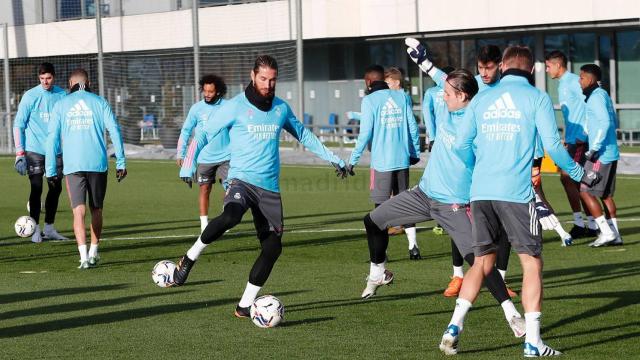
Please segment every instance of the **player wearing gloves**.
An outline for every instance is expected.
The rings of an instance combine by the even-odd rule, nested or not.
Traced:
[[[282,129],[289,132],[308,149],[323,159],[332,163],[340,177],[345,178],[349,173],[344,162],[324,146],[317,137],[298,121],[287,103],[274,96],[278,71],[276,60],[269,55],[261,55],[255,61],[251,76],[251,81],[244,92],[225,103],[206,124],[203,131],[197,132],[193,141],[196,145],[194,153],[196,158],[209,139],[215,138],[220,132],[228,130],[230,139],[229,148],[231,155],[223,212],[217,217],[211,220],[195,243],[179,261],[174,274],[174,285],[179,286],[184,284],[193,266],[203,250],[211,243],[218,239],[228,230],[240,223],[244,214],[251,208],[256,232],[262,249],[251,270],[244,293],[235,311],[236,317],[248,317],[250,307],[261,288],[267,280],[282,250],[283,220],[279,183],[280,162],[279,157],[279,140]]]
[[[41,210],[41,196],[43,189],[43,177],[45,169],[45,146],[50,116],[55,103],[65,95],[65,91],[54,84],[55,72],[53,65],[49,63],[42,63],[38,69],[39,85],[27,91],[23,96],[19,104],[13,127],[14,131],[14,141],[16,152],[15,169],[21,175],[28,175],[31,187],[29,199],[29,209],[30,215],[35,221],[37,225],[32,237],[32,242],[37,243],[42,242],[42,235],[39,223]],[[44,238],[56,240],[63,240],[67,239],[55,230],[54,223],[62,187],[61,180],[49,184],[47,196],[45,202],[45,215]],[[56,160],[58,168],[62,169],[62,158],[59,151],[52,155]]]
[[[407,189],[409,184],[409,166],[419,162],[419,138],[418,127],[413,114],[411,100],[409,96],[401,90],[391,90],[385,81],[384,70],[381,66],[374,65],[365,70],[365,83],[368,93],[362,100],[360,129],[357,141],[349,161],[349,168],[356,166],[367,144],[371,143],[370,188],[370,198],[375,207],[389,199],[392,195],[396,196]],[[409,244],[409,255],[410,259],[416,260],[421,258],[416,239],[416,231],[415,224],[405,223],[404,228]]]
[[[196,179],[199,186],[199,204],[201,231],[208,225],[209,198],[214,182],[219,178],[221,183],[226,180],[229,164],[230,155],[228,150],[229,138],[227,129],[222,131],[214,139],[208,139],[208,144],[200,153],[196,161],[194,154],[196,144],[192,142],[187,151],[187,143],[193,131],[202,131],[207,120],[217,112],[225,101],[223,98],[227,90],[226,85],[222,79],[215,75],[205,75],[199,82],[204,99],[192,106],[183,125],[177,147],[177,163],[181,168],[181,178],[192,188],[192,179],[191,175],[193,167],[197,165]]]
[[[473,168],[470,198],[471,202],[473,247],[476,260],[466,275],[452,317],[440,343],[440,349],[446,354],[455,354],[466,314],[477,297],[485,276],[495,269],[497,240],[503,230],[520,258],[523,270],[522,304],[525,310],[526,332],[524,355],[530,357],[560,355],[558,351],[554,350],[543,343],[540,336],[540,322],[542,298],[542,239],[534,199],[534,193],[531,181],[531,168],[535,147],[535,139],[538,133],[545,148],[555,162],[577,181],[582,179],[590,183],[596,180],[589,177],[580,166],[573,161],[562,146],[557,129],[551,100],[547,94],[529,84],[534,64],[532,52],[527,47],[511,46],[505,50],[501,64],[502,76],[500,84],[479,94],[468,107],[453,145],[457,154],[469,168]]]
[[[592,64],[586,64],[580,68],[580,84],[586,97],[586,125],[588,136],[589,149],[585,154],[586,159],[585,170],[592,170],[602,177],[602,181],[591,186],[582,183],[580,190],[580,195],[595,220],[601,232],[598,238],[589,246],[597,247],[605,245],[621,245],[622,241],[618,229],[616,215],[616,207],[613,197],[615,189],[617,162],[619,158],[619,152],[616,133],[616,115],[611,99],[604,89],[600,87],[598,83],[601,79],[601,71],[598,65]],[[610,225],[604,215],[602,208],[598,202],[599,197],[608,210],[610,218]]]
[[[109,133],[116,154],[116,177],[119,182],[127,176],[123,144],[118,123],[107,101],[103,98],[90,92],[87,72],[83,69],[76,69],[71,73],[69,81],[70,93],[56,104],[52,112],[46,146],[46,174],[48,182],[57,182],[64,174],[73,214],[73,226],[80,256],[80,270],[96,266],[99,261],[98,248],[103,222],[102,209],[107,186],[107,178],[108,166],[106,129]],[[86,204],[87,193],[91,215],[91,246],[87,253],[85,222]],[[64,167],[62,173],[58,172],[53,156],[60,147],[62,147]]]

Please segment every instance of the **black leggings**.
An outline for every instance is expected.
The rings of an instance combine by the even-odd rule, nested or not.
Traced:
[[[511,244],[508,239],[507,235],[503,231],[498,241],[498,245],[496,262],[496,266],[498,270],[506,271],[508,266],[511,249]]]
[[[39,222],[41,210],[41,197],[43,189],[43,178],[42,174],[37,174],[35,175],[30,175],[29,177],[31,188],[29,199],[30,215],[38,224]],[[61,179],[52,184],[48,184],[48,191],[45,203],[45,223],[50,224],[54,223],[59,201],[59,197],[62,191],[62,183]]]
[[[262,287],[267,280],[274,266],[282,251],[282,245],[281,240],[282,234],[269,230],[269,225],[261,214],[258,214],[259,210],[253,210],[254,219],[254,223],[261,246],[261,251],[250,272],[249,281],[253,285]],[[247,209],[237,203],[228,203],[224,208],[223,212],[217,217],[211,220],[201,235],[201,241],[207,245],[218,239],[228,230],[236,226],[241,221],[243,216]]]
[[[452,262],[453,266],[458,267],[464,266],[463,265],[464,259],[454,242],[452,238],[451,240],[452,258]]]
[[[506,300],[510,300],[505,284],[501,276],[496,267],[494,267],[489,275],[485,276],[484,284],[494,297],[500,304]],[[469,254],[464,257],[468,264],[472,266],[474,262],[474,254]]]

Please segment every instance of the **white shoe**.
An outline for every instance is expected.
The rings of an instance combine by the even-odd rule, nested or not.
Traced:
[[[380,279],[374,280],[367,277],[367,285],[363,292],[361,296],[362,299],[366,299],[374,295],[375,295],[376,291],[378,287],[383,285],[387,285],[393,282],[394,274],[388,270],[385,270],[383,274]]]
[[[82,261],[81,259],[80,263],[80,267],[79,265],[78,269],[89,269],[90,266],[88,261]]]
[[[43,233],[43,235],[45,239],[54,240],[68,240],[68,238],[58,233],[53,226],[46,226],[45,224],[45,229]]]
[[[613,241],[607,244],[607,246],[619,246],[623,245],[623,241],[620,235],[617,235],[616,239]]]
[[[616,240],[616,234],[612,232],[606,235],[605,234],[601,232],[597,239],[593,242],[589,244],[589,246],[594,247],[600,247],[605,245]]]
[[[544,344],[539,345],[537,347],[529,343],[524,343],[524,357],[538,357],[557,356],[562,355],[562,352],[553,349]]]
[[[96,257],[89,257],[88,263],[89,267],[96,267],[98,264],[100,260],[100,256],[98,255],[94,256]]]
[[[516,338],[520,338],[526,335],[526,325],[525,321],[526,320],[521,317],[515,316],[513,316],[509,321],[508,323]]]
[[[34,243],[41,243],[43,240],[39,225],[36,225],[34,232],[32,236],[31,241]]]
[[[440,344],[439,345],[439,349],[446,355],[457,355],[457,348],[459,335],[461,331],[458,326],[451,324],[444,333]]]

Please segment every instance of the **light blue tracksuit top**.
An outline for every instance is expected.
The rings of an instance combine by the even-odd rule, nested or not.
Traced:
[[[210,120],[227,100],[220,99],[214,104],[208,104],[203,100],[193,105],[183,125],[178,145],[178,156],[183,159],[184,174],[189,174],[192,168],[197,164],[215,164],[230,160],[229,145],[229,134],[227,129],[222,130],[215,138],[209,138],[207,144],[199,153],[197,159],[194,157],[196,145],[193,141],[188,147],[188,151],[185,145],[189,138],[194,128],[196,133],[203,130],[205,123]]]
[[[66,94],[65,90],[55,85],[48,91],[43,89],[40,84],[24,93],[19,104],[13,127],[14,131],[14,141],[16,152],[27,151],[45,155],[46,151],[45,146],[47,138],[49,120],[54,106],[56,102],[63,98]],[[58,150],[55,154],[59,154]]]
[[[589,145],[589,149],[598,152],[598,160],[605,165],[619,159],[619,150],[617,142],[616,129],[616,113],[611,99],[605,90],[601,88],[597,88],[591,94],[587,100],[586,105],[586,121]]]
[[[584,142],[586,141],[585,122],[586,124],[585,113],[585,97],[582,92],[579,82],[579,76],[567,71],[559,78],[558,92],[558,96],[564,120],[565,143],[570,144],[575,144],[577,140]]]

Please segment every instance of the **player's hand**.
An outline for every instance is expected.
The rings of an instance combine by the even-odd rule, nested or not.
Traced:
[[[334,165],[336,176],[342,179],[345,179],[348,175],[349,173],[346,167],[347,166],[341,166],[337,163],[334,163],[332,162],[333,167]]]
[[[125,169],[117,169],[116,172],[116,178],[118,182],[121,182],[127,175],[127,170]]]
[[[428,73],[433,67],[432,62],[427,58],[427,54],[426,49],[418,40],[414,38],[409,37],[405,39],[405,43],[407,47],[407,52],[410,57],[419,67],[423,72]]]
[[[538,216],[538,219],[541,225],[543,230],[553,230],[559,223],[557,217],[550,210],[544,202],[542,202],[540,198],[536,195],[535,209]]]
[[[420,158],[409,157],[411,158],[409,159],[410,165],[415,165],[415,164],[419,163],[420,159]]]
[[[182,167],[183,161],[183,159],[181,158],[177,158],[176,161],[176,163],[178,167]]]
[[[431,152],[434,144],[434,141],[432,140],[427,144],[427,148],[428,152]]]
[[[189,187],[190,188],[192,188],[193,180],[191,177],[181,177],[181,180],[186,183]]]
[[[593,186],[602,180],[602,176],[599,172],[591,170],[585,170],[580,182],[588,186],[588,187],[592,187]]]
[[[531,180],[534,187],[535,188],[539,188],[541,183],[541,175],[540,168],[538,167],[532,167],[532,169]]]
[[[46,179],[49,186],[53,187],[60,182],[60,178],[58,175],[54,175],[54,176],[47,177]]]
[[[598,152],[593,150],[588,150],[585,154],[585,156],[586,160],[587,160],[594,163],[597,161],[598,157]]]
[[[355,171],[353,170],[354,166],[352,164],[348,164],[345,166],[347,171],[350,176],[355,176]]]
[[[23,176],[26,175],[27,171],[26,158],[25,160],[24,152],[16,153],[16,157],[14,165],[15,168],[18,173]]]

